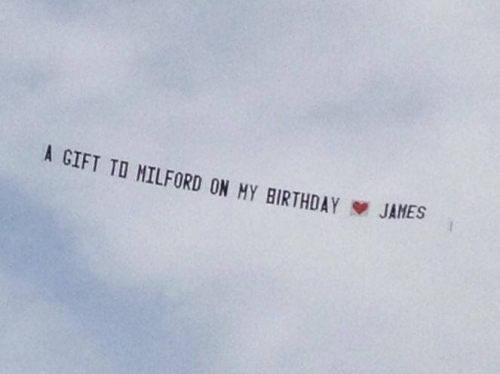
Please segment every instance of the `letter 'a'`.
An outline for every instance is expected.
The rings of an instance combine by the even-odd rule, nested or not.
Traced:
[[[45,153],[44,161],[50,161],[51,163],[52,159],[52,146],[49,144]]]

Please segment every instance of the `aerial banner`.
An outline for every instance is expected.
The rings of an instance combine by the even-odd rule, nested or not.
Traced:
[[[322,214],[326,216],[339,215],[364,218],[368,217],[383,220],[424,220],[428,212],[426,205],[409,202],[379,202],[375,203],[367,199],[354,197],[341,197],[334,194],[323,194],[273,186],[261,186],[256,183],[244,183],[197,173],[171,169],[162,165],[150,165],[112,157],[108,158],[102,155],[71,148],[60,148],[48,144],[44,149],[43,162],[56,164],[90,173],[101,173],[113,178],[129,180],[140,185],[161,188],[168,190],[180,190],[192,193],[207,193],[218,198],[230,198],[245,202],[258,203],[289,209],[303,210]]]

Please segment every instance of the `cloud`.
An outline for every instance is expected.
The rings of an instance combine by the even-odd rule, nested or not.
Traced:
[[[17,280],[2,275],[2,286],[1,293],[2,305],[1,309],[2,317],[1,327],[3,332],[0,340],[1,356],[4,369],[11,373],[26,373],[35,371],[41,373],[64,373],[70,371],[76,373],[84,373],[95,370],[105,373],[111,372],[102,348],[85,331],[84,327],[72,316],[65,310],[56,304],[45,301],[29,288]]]
[[[441,1],[404,4],[387,1],[374,5],[364,1],[323,3],[319,1],[228,3],[207,6],[204,2],[122,2],[109,6],[77,3],[69,8],[55,1],[5,4],[2,45],[4,66],[0,72],[6,83],[0,90],[4,136],[0,150],[0,172],[52,213],[70,235],[62,251],[73,249],[61,266],[77,263],[94,291],[108,287],[107,298],[119,295],[132,304],[123,321],[148,310],[155,318],[137,323],[139,331],[159,330],[152,342],[139,334],[149,349],[129,360],[155,373],[171,367],[177,372],[440,372],[497,372],[497,332],[496,249],[500,240],[495,225],[499,180],[493,171],[500,158],[496,145],[498,108],[498,35],[493,2],[482,3]],[[150,186],[108,176],[110,156],[200,174],[204,177],[203,191],[197,193]],[[342,214],[330,217],[298,210],[265,206],[265,189],[272,186],[341,196]],[[383,222],[372,217],[357,221],[347,214],[350,198],[371,200],[378,210],[385,202],[416,202],[428,206],[428,218],[421,222]],[[60,160],[66,146],[102,155],[102,166],[97,174],[61,165]],[[206,187],[212,176],[230,179],[230,198],[211,197]],[[236,201],[235,192],[238,182],[259,184],[257,203]],[[40,162],[47,143],[54,144],[54,162]],[[29,268],[9,266],[15,280]],[[137,335],[120,335],[130,346]],[[447,230],[450,217],[456,223],[452,235]],[[107,305],[108,312],[120,309],[121,303]],[[35,287],[48,281],[30,277]],[[126,348],[115,354],[122,358],[132,351]],[[145,301],[139,295],[162,295]],[[29,238],[44,238],[50,234],[42,232]],[[33,263],[34,271],[48,267]],[[10,246],[21,249],[23,241]]]

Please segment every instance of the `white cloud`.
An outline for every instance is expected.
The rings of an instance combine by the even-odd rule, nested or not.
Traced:
[[[54,8],[6,3],[11,23],[3,23],[2,49],[8,65],[3,75],[17,74],[1,92],[5,134],[0,172],[19,181],[65,219],[74,233],[79,255],[97,277],[119,289],[123,287],[158,289],[180,305],[164,322],[171,329],[176,320],[187,330],[196,326],[208,333],[192,353],[206,372],[366,372],[497,372],[498,323],[493,320],[499,295],[494,288],[499,239],[493,214],[500,204],[498,196],[499,178],[494,172],[500,158],[496,145],[498,108],[498,28],[491,16],[496,4],[446,1],[403,4],[387,1],[374,5],[367,2],[265,2],[209,5],[196,1],[169,4],[153,2],[128,3],[105,9],[91,6],[68,16],[52,13]],[[207,183],[210,176],[230,178],[232,190],[239,181],[260,184],[259,203],[214,198],[206,192],[192,193],[132,183],[59,166],[39,163],[44,144],[55,143],[58,156],[64,146],[201,174]],[[347,206],[338,218],[264,205],[263,190],[271,186],[339,195],[346,204],[351,198],[368,199],[379,205],[387,201],[424,203],[430,211],[424,222],[387,222],[351,219]],[[455,232],[447,232],[449,216],[455,220]]]

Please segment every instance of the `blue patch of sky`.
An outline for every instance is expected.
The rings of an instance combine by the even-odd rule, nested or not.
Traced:
[[[91,273],[84,265],[78,262],[71,233],[61,227],[58,215],[39,204],[18,186],[0,179],[0,268],[2,272],[33,286],[42,299],[58,303],[75,316],[89,333],[98,339],[109,358],[123,367],[123,373],[154,372],[164,372],[166,366],[178,373],[189,372],[194,352],[188,348],[195,332],[190,330],[190,326],[183,322],[174,327],[162,326],[163,322],[173,313],[172,309],[161,295],[147,290],[139,297],[135,294],[111,290]]]

